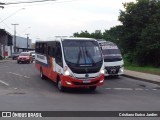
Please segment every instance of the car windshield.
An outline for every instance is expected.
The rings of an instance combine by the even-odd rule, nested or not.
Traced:
[[[94,64],[98,62],[102,61],[102,58],[100,50],[97,42],[95,41],[84,41],[76,40],[78,41],[74,40],[65,40],[64,42],[63,40],[64,53],[65,59],[66,61],[74,64],[83,65],[89,65]]]
[[[29,56],[31,54],[27,53],[22,53],[18,56]]]

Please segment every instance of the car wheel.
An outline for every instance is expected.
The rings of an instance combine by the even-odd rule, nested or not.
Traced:
[[[97,87],[98,86],[91,86],[88,88],[92,91],[95,91]]]
[[[17,64],[19,64],[19,61],[17,61]]]
[[[58,90],[62,92],[65,91],[65,87],[61,85],[63,84],[62,83],[59,77],[57,83]]]
[[[0,54],[0,60],[4,59],[3,58]]]

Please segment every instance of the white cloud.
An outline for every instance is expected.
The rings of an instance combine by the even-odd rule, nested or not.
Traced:
[[[73,1],[69,0],[58,0],[58,2],[54,2],[40,3],[40,5],[34,5],[36,4],[30,6],[26,5],[10,6],[7,8],[3,9],[1,13],[0,18],[3,19],[5,18],[19,9],[23,7],[27,8],[26,9],[20,11],[11,17],[6,20],[5,22],[10,28],[10,29],[1,23],[0,22],[1,27],[5,28],[12,33],[13,33],[13,26],[11,26],[11,23],[19,23],[19,26],[17,26],[17,33],[19,33],[25,29],[30,26],[31,28],[25,31],[30,33],[30,37],[34,40],[38,37],[42,39],[45,39],[53,37],[55,35],[71,35],[75,32],[79,32],[82,30],[87,30],[91,32],[93,32],[97,29],[99,29],[103,31],[119,24],[118,20],[119,10],[124,8],[123,7],[121,3],[133,1],[131,0],[77,0]],[[3,2],[10,2],[13,0],[6,0]],[[22,36],[25,36],[25,33],[23,33]]]

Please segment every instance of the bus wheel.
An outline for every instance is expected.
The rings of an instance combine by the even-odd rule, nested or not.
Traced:
[[[57,86],[59,90],[60,92],[61,90],[61,92],[65,90],[65,88],[66,87],[62,86],[62,82],[61,82],[60,78],[58,78],[57,85]]]
[[[91,91],[95,91],[96,90],[96,86],[90,86],[89,88]]]
[[[40,69],[40,75],[41,79],[44,79],[46,77],[43,75],[43,71],[41,67]]]

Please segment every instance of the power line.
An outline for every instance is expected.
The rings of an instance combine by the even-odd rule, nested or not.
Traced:
[[[66,3],[78,1],[80,0],[67,0],[65,1],[56,1],[53,3],[49,3],[53,1],[50,1],[43,3],[42,2],[40,3],[29,4],[25,5],[21,5],[21,7],[29,7],[42,5],[46,5],[51,4],[49,5],[53,4],[57,4],[60,3],[58,4],[62,3]],[[20,4],[17,4],[17,7],[16,5],[12,6],[13,5],[9,6],[4,7],[7,8],[19,7]]]
[[[15,2],[7,3],[3,3],[3,5],[8,5],[21,4],[26,4],[31,3],[44,2],[53,1],[57,1],[55,0],[38,0],[36,1],[31,1],[19,2]]]
[[[2,22],[9,30],[13,31],[3,20]],[[0,20],[2,20],[1,17]]]
[[[18,10],[10,15],[6,18],[0,21],[0,23],[4,21],[14,15],[18,12],[25,9],[26,8],[22,8]]]

